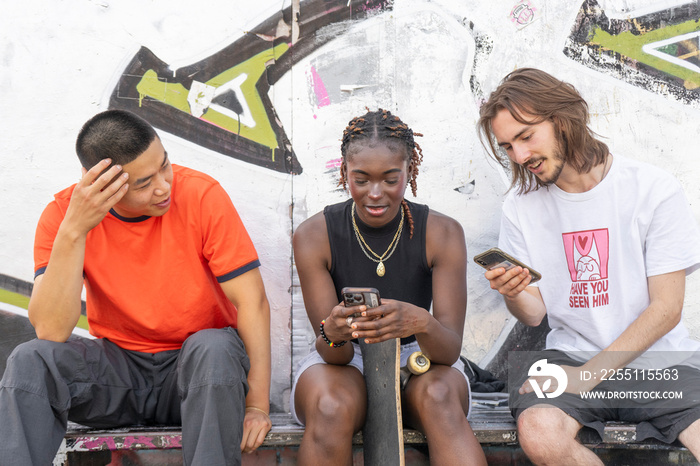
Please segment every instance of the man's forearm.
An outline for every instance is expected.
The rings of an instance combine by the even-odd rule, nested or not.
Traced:
[[[239,309],[238,331],[247,351],[251,367],[248,376],[249,391],[246,400],[246,406],[252,406],[269,412],[269,405],[271,370],[271,350],[269,305],[265,299],[257,309]]]
[[[81,295],[83,283],[83,272],[86,235],[72,234],[59,227],[46,271],[36,279],[29,305],[29,318],[35,329],[38,338],[62,342],[68,339],[76,325],[80,316],[81,306]]]
[[[685,270],[673,272],[648,278],[650,304],[610,345],[593,360],[603,360],[602,364],[618,368],[624,367],[645,351],[674,328],[681,321],[683,304],[685,293]]]
[[[524,324],[528,326],[538,326],[542,321],[546,313],[546,309],[538,290],[530,290],[534,287],[527,287],[524,291],[520,292],[517,296],[513,297],[504,296],[506,306],[511,313],[515,317]]]
[[[269,325],[266,332],[258,332],[254,337],[254,341],[248,342],[244,341],[248,354],[251,366],[248,376],[249,391],[246,400],[246,406],[252,406],[269,412],[270,383],[271,375],[271,361],[270,348]]]

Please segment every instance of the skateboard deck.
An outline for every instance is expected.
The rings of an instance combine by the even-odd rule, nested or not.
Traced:
[[[363,428],[363,439],[364,461],[365,466],[402,466],[406,463],[404,459],[403,428],[401,405],[400,354],[400,347],[398,338],[378,343],[367,344],[360,340],[360,345],[363,357],[364,375],[367,392],[367,411],[365,424]]]

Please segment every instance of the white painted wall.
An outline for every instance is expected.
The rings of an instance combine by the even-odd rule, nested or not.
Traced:
[[[292,227],[329,204],[346,198],[335,187],[337,174],[328,172],[327,163],[339,157],[339,140],[349,118],[379,106],[390,109],[425,137],[419,140],[425,154],[416,200],[459,220],[465,229],[470,256],[496,244],[500,206],[507,187],[506,175],[485,155],[474,130],[480,103],[506,73],[523,66],[536,66],[574,84],[589,102],[593,127],[616,153],[647,161],[675,174],[683,183],[697,221],[700,217],[700,160],[696,157],[699,108],[642,89],[586,67],[564,56],[562,51],[581,2],[531,0],[535,20],[526,26],[512,22],[509,13],[519,0],[395,0],[394,9],[358,23],[299,62],[270,91],[270,97],[305,173],[292,177],[237,161],[162,132],[161,136],[172,159],[215,176],[229,192],[253,238],[263,262],[262,270],[273,311],[273,403],[280,409],[286,408],[289,380],[295,360],[304,355],[312,337],[297,288],[293,287],[290,240]],[[275,0],[138,1],[134,0],[36,0],[0,3],[0,241],[0,273],[31,282],[33,234],[40,213],[55,192],[79,179],[80,170],[73,146],[80,125],[92,115],[104,109],[117,78],[139,47],[146,46],[173,68],[193,63],[218,51],[291,2]],[[464,356],[481,362],[511,319],[498,295],[490,290],[480,270],[470,262],[468,319],[465,327]],[[700,338],[700,273],[688,279],[685,319],[693,335]],[[623,18],[641,9],[668,8],[677,1],[606,0],[603,8]],[[312,65],[324,77],[331,104],[318,107],[309,77]],[[480,83],[481,93],[472,94],[471,79]],[[340,85],[357,86],[353,91],[340,91]]]

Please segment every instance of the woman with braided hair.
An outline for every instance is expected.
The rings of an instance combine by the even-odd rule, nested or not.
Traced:
[[[402,365],[413,351],[420,350],[431,359],[431,367],[423,376],[410,378],[402,395],[404,423],[423,432],[427,436],[431,464],[486,464],[484,454],[467,421],[470,395],[467,378],[458,367],[466,309],[466,249],[463,231],[458,221],[403,198],[407,185],[416,194],[416,178],[423,153],[413,137],[418,135],[397,117],[382,109],[352,119],[344,132],[341,147],[342,161],[339,184],[350,192],[351,200],[329,206],[302,223],[295,232],[293,240],[295,258],[307,314],[317,334],[314,350],[300,362],[291,392],[291,411],[297,421],[306,426],[298,457],[299,464],[352,465],[352,437],[364,424],[367,402],[358,340],[373,343],[401,337]],[[371,310],[363,306],[344,307],[341,289],[348,286],[378,288],[382,305]]]

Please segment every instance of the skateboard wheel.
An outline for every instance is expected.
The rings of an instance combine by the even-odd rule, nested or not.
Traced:
[[[407,366],[410,372],[415,375],[419,375],[427,372],[430,367],[430,360],[421,352],[413,352],[409,357],[407,364]]]

